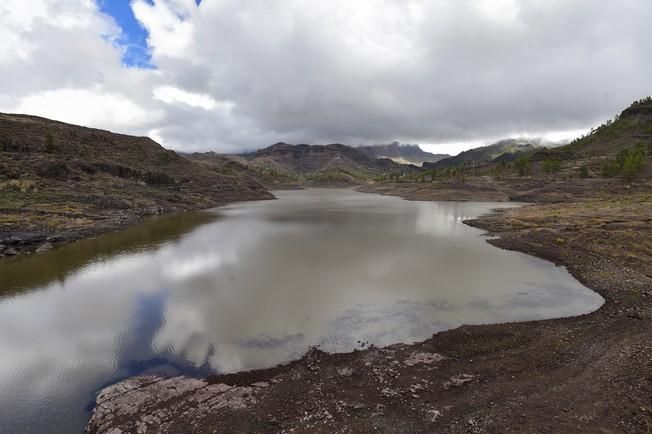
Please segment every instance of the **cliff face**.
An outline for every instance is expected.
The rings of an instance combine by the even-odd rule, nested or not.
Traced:
[[[135,221],[143,216],[179,210],[205,208],[240,200],[268,199],[274,197],[264,187],[250,177],[238,172],[213,170],[164,148],[149,138],[131,136],[78,126],[27,115],[0,114],[0,208],[2,215],[0,222],[0,244],[5,248],[0,253],[7,255],[37,247],[36,243],[53,236],[79,238],[84,231],[94,232],[110,227],[118,227]]]

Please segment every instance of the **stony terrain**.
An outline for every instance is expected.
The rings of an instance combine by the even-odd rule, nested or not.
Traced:
[[[33,116],[0,114],[0,257],[50,248],[54,245],[134,223],[147,216],[177,211],[211,207],[238,200],[270,199],[274,197],[264,187],[246,174],[206,167],[164,148],[149,138],[130,136],[67,124]]]

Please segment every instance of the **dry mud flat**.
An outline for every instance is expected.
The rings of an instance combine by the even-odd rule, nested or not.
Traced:
[[[604,307],[593,313],[579,317],[532,322],[463,327],[438,334],[423,343],[368,349],[346,354],[327,354],[314,350],[290,365],[263,370],[211,377],[206,379],[139,377],[128,379],[101,392],[87,431],[91,433],[166,432],[170,433],[257,432],[451,432],[455,433],[496,432],[639,432],[652,432],[652,201],[649,195],[633,195],[619,199],[589,200],[577,203],[538,205],[506,210],[469,222],[498,236],[489,241],[496,246],[533,254],[567,266],[571,273],[606,299]]]

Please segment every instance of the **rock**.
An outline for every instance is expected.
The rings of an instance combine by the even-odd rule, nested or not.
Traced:
[[[381,391],[381,395],[388,398],[391,398],[399,396],[399,392],[393,389],[387,388],[383,388]]]
[[[142,376],[130,378],[102,390],[96,400],[97,404],[85,431],[100,434],[144,431],[162,433],[177,432],[175,426],[183,421],[198,420],[223,408],[237,410],[246,408],[256,403],[255,392],[263,387],[232,386],[224,384],[210,384],[202,380],[184,377],[167,378],[155,376]]]
[[[431,422],[435,422],[442,414],[439,410],[433,409],[431,409],[426,412],[425,417],[427,421]]]
[[[42,244],[36,249],[36,253],[42,253],[50,250],[54,247],[52,243],[48,242],[47,242],[43,244]]]
[[[353,375],[353,369],[349,367],[345,367],[343,368],[338,368],[337,370],[337,374],[341,377],[349,377]]]
[[[18,250],[12,247],[8,247],[10,248],[6,248],[3,252],[4,255],[9,256],[14,256],[18,254]]]
[[[408,366],[413,366],[417,364],[431,364],[443,360],[445,357],[437,353],[433,353],[413,352],[403,363]]]
[[[444,390],[448,390],[453,387],[459,387],[474,380],[475,376],[470,374],[461,374],[451,378],[443,384]]]

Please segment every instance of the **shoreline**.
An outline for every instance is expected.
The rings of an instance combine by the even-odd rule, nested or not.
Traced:
[[[156,207],[147,209],[136,209],[126,212],[108,213],[96,216],[91,222],[75,228],[49,231],[38,230],[32,231],[9,230],[0,232],[0,260],[21,257],[26,255],[39,254],[74,242],[96,237],[107,233],[119,231],[135,226],[144,222],[148,219],[160,217],[168,217],[180,213],[207,210],[245,201],[270,200],[276,199],[272,192],[267,191],[268,194],[258,194],[251,197],[236,198],[217,201],[212,205],[208,206],[175,208]],[[32,213],[47,215],[46,211],[28,210],[18,212],[27,214]],[[78,218],[82,215],[65,215],[66,218]],[[16,210],[0,210],[0,212],[16,213]]]
[[[231,432],[235,430],[263,432],[405,432],[594,432],[601,429],[609,431],[648,432],[652,419],[652,287],[646,260],[634,262],[625,255],[605,255],[592,240],[604,231],[606,246],[621,238],[628,219],[636,230],[648,216],[643,203],[642,213],[593,226],[586,223],[597,218],[586,213],[587,204],[570,203],[500,209],[464,223],[485,230],[492,238],[485,240],[498,248],[519,251],[563,265],[580,282],[603,297],[606,303],[592,313],[573,317],[514,323],[465,326],[435,334],[424,342],[361,350],[343,354],[329,354],[313,349],[299,360],[273,368],[208,377],[205,381],[186,378],[134,377],[102,390],[98,399],[87,433],[104,433],[117,428],[129,433],[145,426],[158,432]],[[613,205],[613,215],[619,216],[635,201]],[[649,233],[633,233],[647,242]]]

